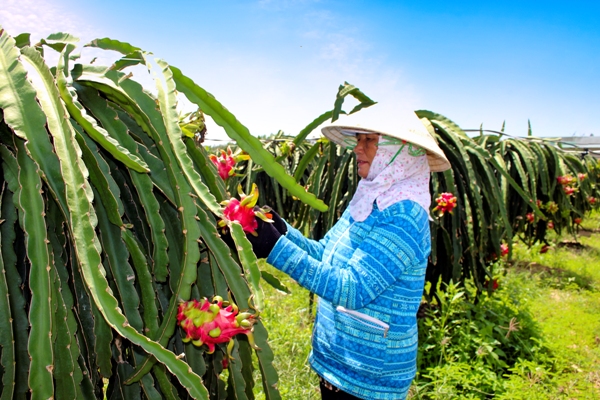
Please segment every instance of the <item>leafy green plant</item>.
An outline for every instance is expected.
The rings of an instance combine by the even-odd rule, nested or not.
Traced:
[[[257,351],[252,349],[245,336],[234,338],[231,362],[224,363],[225,347],[220,345],[213,354],[182,340],[184,334],[176,326],[177,308],[183,300],[219,295],[258,317],[261,305],[260,273],[256,259],[240,225],[230,226],[236,251],[232,253],[215,228],[222,212],[219,202],[230,196],[203,148],[193,141],[203,128],[201,111],[179,120],[176,90],[214,119],[263,170],[297,199],[325,212],[328,206],[304,189],[217,100],[174,67],[129,44],[107,39],[98,39],[87,45],[124,54],[111,67],[80,63],[75,51],[77,39],[67,34],[54,34],[32,47],[26,34],[15,39],[0,27],[0,223],[0,299],[0,316],[8,329],[2,329],[2,398],[89,398],[196,398],[201,399],[254,398],[253,364],[257,366],[266,399],[280,398],[267,331],[259,317],[253,327]],[[157,95],[149,94],[122,69],[141,63],[153,73]],[[57,66],[50,68],[42,56],[50,48],[60,52]]]
[[[527,309],[521,306],[517,296],[508,289],[502,288],[502,280],[493,296],[485,292],[479,295],[476,302],[467,300],[476,294],[476,289],[470,281],[466,281],[466,286],[451,283],[443,290],[437,290],[436,301],[429,303],[425,317],[419,320],[419,340],[418,375],[414,390],[425,398],[446,398],[450,397],[473,398],[485,398],[503,393],[505,379],[512,374],[527,368],[533,363],[544,372],[539,379],[546,379],[555,372],[555,359],[542,338],[541,330]]]

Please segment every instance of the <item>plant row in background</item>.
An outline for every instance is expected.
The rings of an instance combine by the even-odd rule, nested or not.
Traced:
[[[445,117],[428,111],[420,110],[417,114],[436,139],[452,165],[451,170],[432,174],[431,185],[432,201],[431,212],[432,252],[427,272],[427,281],[460,282],[472,277],[478,290],[491,289],[494,273],[494,261],[509,253],[514,240],[520,240],[530,246],[540,242],[547,243],[547,231],[552,230],[575,234],[587,212],[598,207],[600,164],[590,156],[568,153],[556,147],[554,142],[535,137],[509,138],[499,134],[470,137],[457,125]],[[267,203],[310,238],[319,239],[332,227],[348,204],[358,183],[355,161],[352,153],[322,138],[311,142],[303,141],[304,136],[288,137],[280,132],[262,143],[298,182],[331,207],[326,213],[316,210],[298,201],[252,161],[241,160],[236,165],[237,173],[226,177],[230,187],[240,184],[247,187],[254,182],[259,186],[263,202]],[[310,127],[317,127],[324,120],[316,120]]]

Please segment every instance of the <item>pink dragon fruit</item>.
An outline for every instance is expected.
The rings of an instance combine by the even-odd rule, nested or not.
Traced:
[[[212,154],[209,157],[218,170],[219,176],[225,181],[232,176],[235,176],[236,169],[235,167],[236,163],[242,160],[248,160],[250,155],[239,153],[241,154],[234,154],[229,146],[226,151],[221,149],[221,155],[219,156]]]
[[[557,179],[558,183],[564,186],[570,185],[576,182],[576,180],[571,174],[567,174],[567,175],[557,177]]]
[[[589,196],[591,197],[587,197],[589,198],[587,199],[590,204],[593,205],[596,203],[597,199],[595,197]]]
[[[579,180],[582,181],[586,179],[587,178],[587,174],[583,173],[578,173],[577,175]]]
[[[554,229],[554,223],[553,221],[549,221],[547,224],[547,229],[551,230]]]
[[[237,306],[232,302],[224,302],[220,296],[214,296],[212,303],[205,298],[199,300],[192,300],[180,303],[177,318],[178,323],[187,335],[182,340],[187,343],[191,341],[196,346],[207,345],[209,355],[213,353],[217,344],[227,343],[227,353],[230,359],[233,343],[233,337],[238,334],[245,334],[248,338],[250,344],[255,348],[253,333],[253,325],[256,321],[255,315],[247,312],[240,313]]]
[[[457,198],[451,193],[445,192],[435,199],[437,206],[433,208],[433,211],[439,211],[439,217],[443,216],[445,212],[453,213],[453,210],[456,206]]]
[[[242,227],[244,231],[255,236],[257,235],[256,231],[258,224],[256,217],[260,218],[266,222],[272,223],[270,211],[269,207],[261,208],[255,207],[259,196],[259,192],[256,184],[252,184],[251,194],[247,195],[242,191],[241,185],[238,185],[238,191],[241,201],[234,198],[222,202],[221,204],[225,206],[223,210],[223,219],[218,222],[218,226],[222,229],[222,233],[226,233],[228,224],[232,222],[238,222]]]

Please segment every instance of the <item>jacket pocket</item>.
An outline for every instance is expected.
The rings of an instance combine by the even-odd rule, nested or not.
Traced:
[[[335,313],[335,330],[331,346],[331,356],[351,370],[364,373],[378,373],[382,371],[386,359],[387,347],[387,333],[389,325],[365,314],[338,306]]]

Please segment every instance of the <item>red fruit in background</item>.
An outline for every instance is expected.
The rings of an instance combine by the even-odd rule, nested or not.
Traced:
[[[580,225],[582,221],[582,218],[574,218],[574,220],[573,220],[575,224]]]
[[[528,222],[529,223],[533,223],[535,221],[535,217],[533,213],[528,213],[526,214],[526,218]]]
[[[433,208],[433,211],[439,211],[439,217],[443,216],[445,212],[453,213],[453,210],[456,206],[457,198],[451,193],[445,192],[435,199],[437,206]]]
[[[568,174],[569,175],[559,176],[557,179],[558,183],[564,186],[569,185],[573,183],[575,183],[576,180],[572,175]]]
[[[498,289],[499,285],[497,279],[493,279],[491,283],[492,287],[492,291],[494,291]],[[487,288],[489,287],[490,283],[489,279],[484,282],[484,287]]]
[[[549,221],[547,224],[547,228],[550,229],[554,229],[554,225],[553,221]]]
[[[545,253],[549,250],[549,246],[547,245],[543,245],[540,250],[540,253]]]
[[[505,256],[508,255],[509,251],[509,248],[507,244],[506,243],[502,243],[500,246],[501,250],[501,256]]]
[[[240,161],[249,159],[249,155],[240,154],[234,155],[229,146],[226,151],[222,149],[220,156],[212,154],[209,157],[210,159],[217,168],[220,177],[225,181],[230,177],[235,175],[235,167],[236,163]]]

